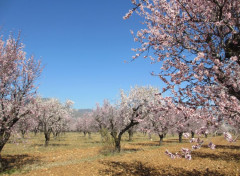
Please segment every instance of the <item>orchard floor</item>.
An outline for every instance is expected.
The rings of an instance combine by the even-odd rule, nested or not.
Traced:
[[[5,146],[2,152],[2,156],[5,162],[5,170],[1,175],[8,175],[49,176],[53,175],[60,176],[76,176],[80,175],[87,176],[102,176],[106,175],[119,176],[152,176],[150,175],[158,176],[187,175],[185,176],[196,175],[212,175],[217,176],[226,175],[233,176],[240,175],[240,139],[235,143],[228,143],[222,136],[203,138],[205,142],[201,149],[192,152],[192,160],[180,159],[171,159],[164,153],[167,148],[171,152],[178,152],[182,147],[191,148],[191,144],[187,140],[183,140],[183,143],[179,144],[177,137],[167,137],[164,141],[162,146],[158,146],[158,140],[157,136],[153,136],[153,140],[151,142],[148,137],[141,134],[135,134],[132,142],[127,142],[127,136],[123,136],[122,147],[123,151],[119,154],[113,154],[105,148],[109,148],[101,142],[99,134],[93,134],[91,140],[78,133],[68,133],[57,139],[51,139],[48,147],[44,147],[44,141],[43,134],[33,135],[28,136],[29,139],[16,145],[9,143]],[[206,146],[211,141],[216,145],[216,149],[212,150]]]

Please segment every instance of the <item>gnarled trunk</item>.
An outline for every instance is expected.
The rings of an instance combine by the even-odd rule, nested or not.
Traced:
[[[0,174],[3,170],[3,161],[0,153]]]
[[[6,144],[10,137],[11,133],[12,132],[7,132],[1,131],[0,134],[0,172],[3,171],[3,166],[4,168],[3,164],[4,164],[2,159],[1,156],[1,152],[5,144]]]
[[[50,139],[50,136],[51,132],[46,132],[44,133],[45,137],[45,146],[47,147],[49,143]]]
[[[129,137],[129,141],[132,141],[133,135],[133,131],[131,130],[128,131]]]
[[[121,150],[121,136],[119,139],[119,137],[115,139],[114,138],[115,144],[115,151],[120,152]]]
[[[182,143],[182,138],[183,132],[180,132],[178,133],[179,137],[179,143]]]
[[[115,144],[115,150],[116,152],[120,152],[121,150],[121,136],[123,135],[119,134],[118,133],[118,136],[116,132],[111,132],[111,136],[113,137]]]
[[[24,140],[26,132],[25,130],[21,130],[22,137]]]
[[[165,134],[159,134],[160,141],[159,142],[159,146],[161,146],[163,141],[164,135]]]
[[[0,131],[0,155],[1,153],[1,152],[5,144],[6,144],[10,137],[11,133],[12,132],[6,132],[2,131],[1,133]]]
[[[191,132],[191,137],[194,138],[195,133],[192,131]]]

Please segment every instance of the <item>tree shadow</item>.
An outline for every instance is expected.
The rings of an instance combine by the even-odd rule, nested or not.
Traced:
[[[116,151],[114,146],[107,146],[103,147],[103,148],[99,150],[99,153],[105,156],[112,155],[116,155],[114,154],[119,155],[117,154],[131,153],[141,151],[143,151],[143,149],[133,148],[122,148],[120,153]]]
[[[167,139],[162,142],[166,143],[179,143],[179,139]],[[187,139],[182,139],[182,142],[180,143],[189,143],[189,140]]]
[[[40,161],[38,157],[35,157],[25,154],[21,155],[3,155],[2,158],[2,162],[1,160],[3,168],[2,172],[6,173],[8,172],[12,172],[11,170],[21,169],[22,168],[26,165],[34,164],[35,163],[39,163]],[[1,170],[0,172],[1,174]]]
[[[231,149],[232,150],[233,149],[240,150],[240,146],[232,145],[216,145],[216,149]],[[202,145],[203,148],[209,148],[208,145]]]
[[[135,145],[148,146],[161,146],[165,144],[172,143],[177,143],[181,144],[184,143],[188,143],[190,142],[186,139],[183,139],[181,143],[179,143],[178,139],[165,139],[167,140],[163,140],[161,145],[159,145],[159,141],[146,142],[142,142],[141,144],[141,142],[137,143],[131,143],[131,145]]]
[[[71,144],[48,144],[47,147],[51,146],[54,147],[64,146],[68,146]],[[31,147],[46,147],[46,145],[44,144],[32,144]]]
[[[98,141],[88,141],[83,143],[92,144],[102,144],[104,142]]]
[[[216,160],[214,161],[218,160],[231,161],[235,160],[233,161],[240,161],[240,155],[236,153],[226,152],[221,152],[216,154],[214,153],[205,153],[197,151],[193,151],[192,153],[192,157],[195,158],[208,158],[212,160]]]
[[[99,171],[99,175],[105,175],[124,176],[128,175],[135,176],[174,176],[178,175],[185,176],[211,176],[213,175],[221,176],[225,175],[219,172],[215,170],[211,170],[207,169],[203,171],[199,171],[195,170],[189,171],[182,168],[173,167],[170,165],[164,168],[155,168],[147,165],[139,161],[137,161],[130,163],[125,162],[107,161],[104,161],[100,162],[100,163],[108,167],[107,168]]]
[[[130,152],[134,152],[143,151],[143,149],[133,148],[124,148],[120,151],[122,152],[126,152],[129,153]]]
[[[145,143],[147,142],[139,143],[131,143],[131,145],[135,145],[146,146],[159,146],[159,141],[155,141],[153,142],[149,142]]]

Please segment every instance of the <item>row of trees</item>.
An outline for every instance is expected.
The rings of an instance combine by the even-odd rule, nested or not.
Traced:
[[[124,16],[124,19],[129,18],[134,12],[143,18],[143,29],[139,30],[135,35],[133,31],[134,40],[140,44],[138,48],[132,50],[137,52],[133,60],[139,57],[150,58],[151,62],[161,64],[161,72],[157,74],[153,72],[152,75],[158,76],[165,84],[161,92],[163,93],[167,92],[172,94],[173,102],[185,117],[196,116],[193,114],[198,114],[207,125],[211,126],[224,121],[239,131],[240,121],[240,4],[239,0],[204,0],[200,1],[196,0],[131,0],[134,7]],[[192,119],[200,122],[197,117]],[[187,151],[183,153],[189,154]]]
[[[122,90],[120,100],[113,105],[106,101],[102,107],[98,106],[94,111],[93,116],[99,129],[107,128],[114,139],[117,151],[120,151],[121,135],[140,123],[144,126],[151,126],[151,130],[157,131],[161,139],[169,127],[174,127],[181,137],[187,126],[194,129],[199,127],[189,124],[206,124],[200,131],[204,131],[211,126],[218,126],[222,121],[239,130],[240,122],[240,9],[240,0],[132,0],[133,8],[123,18],[128,19],[134,12],[143,17],[143,28],[134,35],[134,40],[140,43],[139,47],[133,50],[137,52],[133,59],[140,57],[150,58],[152,63],[160,63],[162,67],[159,74],[153,73],[161,79],[166,85],[159,94],[158,90],[152,87],[144,88],[132,88],[128,95]],[[69,104],[63,105],[55,100],[43,101],[37,98],[35,82],[40,75],[42,68],[41,63],[34,60],[34,57],[27,57],[19,38],[15,40],[11,35],[6,42],[0,37],[0,152],[10,137],[12,131],[17,122],[19,127],[26,125],[22,121],[37,118],[43,129],[47,142],[49,137],[49,132],[57,131],[62,128],[61,119],[68,114]],[[45,125],[47,122],[59,124],[54,127]],[[162,94],[166,92],[172,96],[163,98]],[[49,120],[39,120],[44,117]]]
[[[42,69],[41,62],[35,61],[33,56],[27,58],[26,54],[23,50],[23,45],[24,44],[20,43],[19,37],[16,41],[11,35],[8,40],[4,41],[2,37],[0,39],[0,170],[2,169],[1,156],[1,152],[4,146],[9,139],[13,129],[14,125],[21,119],[34,113],[30,106],[35,102],[36,89],[35,82],[40,75]]]
[[[39,132],[43,132],[45,139],[45,145],[47,146],[50,140],[50,136],[51,132],[56,138],[61,132],[64,132],[69,131],[70,126],[70,122],[72,122],[71,111],[72,111],[71,107],[73,103],[72,101],[68,100],[63,104],[58,100],[53,98],[48,99],[39,97],[37,97],[34,103],[35,104],[30,104],[33,112],[32,114],[25,116],[18,121],[13,128],[14,133],[21,133],[21,134],[24,139],[24,135],[29,132],[34,132],[35,134]]]
[[[193,0],[132,0],[134,8],[126,14],[125,19],[129,18],[134,11],[143,18],[143,28],[134,35],[135,41],[140,43],[139,47],[133,50],[138,53],[132,58],[135,59],[142,55],[146,58],[150,58],[152,63],[160,63],[162,66],[159,74],[153,73],[161,79],[166,85],[161,92],[171,91],[175,104],[181,104],[189,110],[200,108],[204,108],[214,112],[216,114],[220,114],[219,118],[223,117],[230,124],[239,128],[240,116],[240,26],[240,4],[238,0],[202,0],[204,1]],[[148,54],[153,52],[153,55]]]
[[[77,130],[86,134],[91,134],[91,132],[104,132],[107,130],[111,135],[115,143],[115,150],[120,152],[121,148],[121,139],[123,134],[127,132],[129,133],[129,139],[131,140],[133,133],[137,131],[150,134],[155,134],[159,136],[159,144],[160,146],[166,133],[179,134],[179,142],[182,142],[183,133],[191,133],[191,137],[193,138],[196,132],[199,135],[211,133],[221,130],[221,132],[231,129],[237,132],[239,128],[230,127],[226,122],[220,119],[220,117],[204,108],[200,109],[192,109],[184,107],[180,104],[175,104],[173,99],[169,97],[162,97],[159,93],[158,89],[150,86],[148,87],[138,87],[136,86],[127,93],[122,90],[120,94],[120,99],[114,104],[110,104],[109,100],[105,100],[102,105],[97,104],[96,108],[90,113],[85,114],[85,117],[78,120],[77,126]]]
[[[72,101],[68,101],[64,104],[60,103],[57,99],[44,99],[37,96],[37,87],[35,83],[42,71],[41,61],[35,60],[33,56],[27,57],[24,51],[24,46],[20,41],[20,36],[16,39],[11,35],[5,42],[1,36],[0,40],[0,171],[2,168],[1,152],[3,148],[8,141],[12,133],[19,132],[24,136],[28,131],[32,131],[36,132],[40,130],[44,133],[47,146],[50,139],[50,132],[57,136],[59,132],[67,130],[71,115],[71,109]]]

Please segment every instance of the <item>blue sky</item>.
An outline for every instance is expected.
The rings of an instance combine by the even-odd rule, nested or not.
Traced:
[[[149,61],[142,58],[130,63],[124,63],[124,60],[129,61],[134,53],[130,50],[137,46],[130,32],[130,28],[135,32],[143,26],[140,23],[142,19],[136,15],[127,20],[123,20],[123,17],[126,13],[132,7],[131,0],[93,0],[89,1],[83,0],[8,0],[0,0],[0,33],[6,38],[11,30],[16,35],[20,29],[22,42],[26,45],[25,51],[29,54],[33,54],[37,59],[41,59],[45,67],[39,81],[39,94],[43,97],[50,97],[59,98],[62,102],[69,98],[75,102],[74,108],[94,108],[96,102],[101,102],[106,98],[113,102],[115,101],[119,94],[120,89],[128,90],[132,86],[137,85],[141,86],[152,85],[160,88],[162,84],[159,78],[150,75],[151,71],[159,71],[160,65],[152,65]]]

